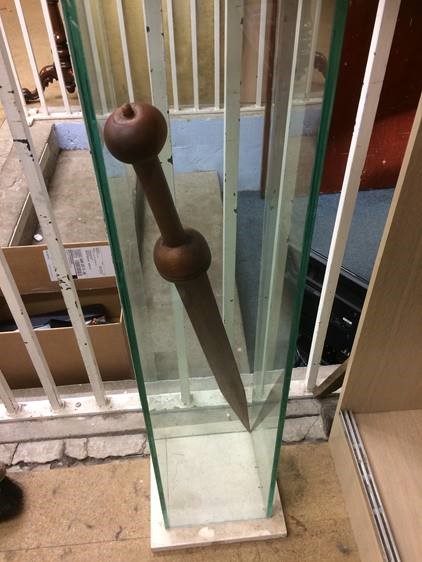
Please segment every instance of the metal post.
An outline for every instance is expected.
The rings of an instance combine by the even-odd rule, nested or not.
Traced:
[[[190,0],[190,11],[191,33],[192,62],[193,84],[194,111],[199,110],[199,80],[198,65],[198,61],[197,28],[197,19],[196,4],[196,0]]]
[[[146,38],[150,77],[152,103],[157,107],[166,118],[168,133],[166,142],[160,154],[160,159],[165,176],[173,197],[175,196],[174,173],[172,159],[171,131],[168,107],[164,44],[162,32],[162,18],[161,5],[154,0],[144,0],[144,20],[147,31]],[[175,327],[176,347],[181,395],[182,401],[186,404],[190,403],[191,399],[185,334],[183,305],[174,286],[170,289],[172,293],[173,313]]]
[[[7,412],[11,415],[15,414],[18,410],[19,406],[15,398],[13,393],[8,384],[1,370],[0,371],[0,398],[3,402],[4,405]]]
[[[236,248],[237,218],[237,200],[239,165],[240,104],[241,69],[242,51],[244,0],[226,0],[225,27],[225,70],[224,93],[224,163],[223,186],[223,286],[222,311],[224,324],[230,341],[233,343],[234,337],[234,318],[236,285],[235,276]]]
[[[254,389],[258,396],[264,386],[264,376],[267,371],[274,369],[274,359],[279,331],[280,315],[283,294],[292,208],[295,186],[293,182],[286,181],[287,152],[296,67],[298,50],[303,0],[287,0],[281,8],[278,17],[278,27],[277,34],[278,40],[275,76],[279,77],[276,82],[273,102],[275,110],[271,129],[270,152],[266,196],[267,200],[272,202],[272,207],[266,206],[264,244],[260,283],[260,289],[255,358],[255,380]],[[265,268],[268,263],[272,264],[268,278]]]
[[[96,75],[102,114],[107,115],[107,102],[101,65],[97,43],[91,4],[91,0],[84,0],[84,7],[91,49],[94,65]]]
[[[314,8],[313,21],[312,34],[307,73],[305,91],[305,99],[309,98],[311,94],[313,74],[314,74],[314,64],[319,32],[319,27],[321,14],[321,10],[322,0],[314,0]]]
[[[169,40],[170,59],[171,67],[172,82],[173,102],[173,109],[177,112],[179,109],[178,87],[177,76],[177,70],[176,57],[175,46],[174,29],[173,6],[173,0],[167,0],[167,17]]]
[[[62,70],[55,38],[55,34],[52,25],[46,0],[40,0],[50,46],[53,58],[55,70],[56,70],[58,80],[61,94],[65,110],[69,114],[73,113],[72,112],[67,93],[66,89],[65,82]]]
[[[267,16],[267,8],[268,0],[261,0],[260,13],[259,35],[258,50],[257,74],[256,93],[256,107],[262,107],[263,74],[265,53],[266,24]]]
[[[35,333],[19,292],[5,257],[2,249],[0,249],[0,285],[3,295],[12,314],[26,348],[45,392],[53,410],[57,410],[61,408],[63,404],[60,398],[53,378],[37,337]]]
[[[214,106],[217,111],[220,107],[220,0],[214,0]]]
[[[119,29],[120,34],[123,57],[126,78],[128,94],[128,97],[131,102],[135,101],[133,84],[129,53],[127,37],[125,23],[122,0],[116,0],[116,4],[118,17]]]

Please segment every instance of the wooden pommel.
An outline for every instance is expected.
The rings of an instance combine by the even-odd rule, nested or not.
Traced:
[[[167,135],[167,127],[165,119],[159,110],[147,103],[127,103],[114,111],[107,120],[104,129],[104,137],[106,145],[113,156],[120,161],[131,164],[142,163],[158,156],[165,143]]]
[[[167,131],[166,121],[158,109],[150,105],[142,103],[131,103],[118,108],[107,120],[104,130],[105,143],[113,156],[119,160],[133,165],[162,235],[156,244],[154,251],[154,261],[159,272],[167,281],[180,282],[196,278],[208,269],[211,262],[211,255],[207,242],[200,233],[192,229],[184,229],[181,223],[162,169],[158,156],[166,141]]]

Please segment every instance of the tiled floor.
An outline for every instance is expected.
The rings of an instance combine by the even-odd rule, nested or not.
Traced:
[[[338,561],[357,562],[359,559],[327,444],[303,444],[287,446],[283,450],[280,471],[282,484],[281,489],[289,533],[286,539],[251,543],[224,545],[202,549],[152,554],[149,545],[149,459],[125,460],[106,464],[49,470],[36,470],[12,475],[24,486],[27,497],[26,510],[20,518],[0,525],[0,562],[105,561],[146,561],[158,560],[198,562],[204,560],[224,562],[331,562]]]

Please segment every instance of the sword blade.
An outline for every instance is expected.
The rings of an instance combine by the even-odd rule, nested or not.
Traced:
[[[247,402],[244,388],[232,349],[229,342],[207,274],[203,273],[197,278],[187,281],[174,283],[179,293],[205,356],[221,391],[230,406],[248,431],[250,430]]]

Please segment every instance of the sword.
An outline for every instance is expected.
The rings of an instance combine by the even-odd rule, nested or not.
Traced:
[[[167,127],[165,119],[158,109],[148,104],[140,103],[128,103],[117,109],[109,116],[104,128],[104,137],[106,145],[113,156],[123,162],[132,164],[145,194],[161,234],[154,247],[154,262],[161,276],[168,281],[175,284],[212,372],[223,395],[246,429],[250,431],[249,419],[245,391],[235,359],[229,342],[207,274],[211,261],[211,253],[207,242],[200,232],[182,225],[158,158],[159,154],[165,143],[167,135]]]

